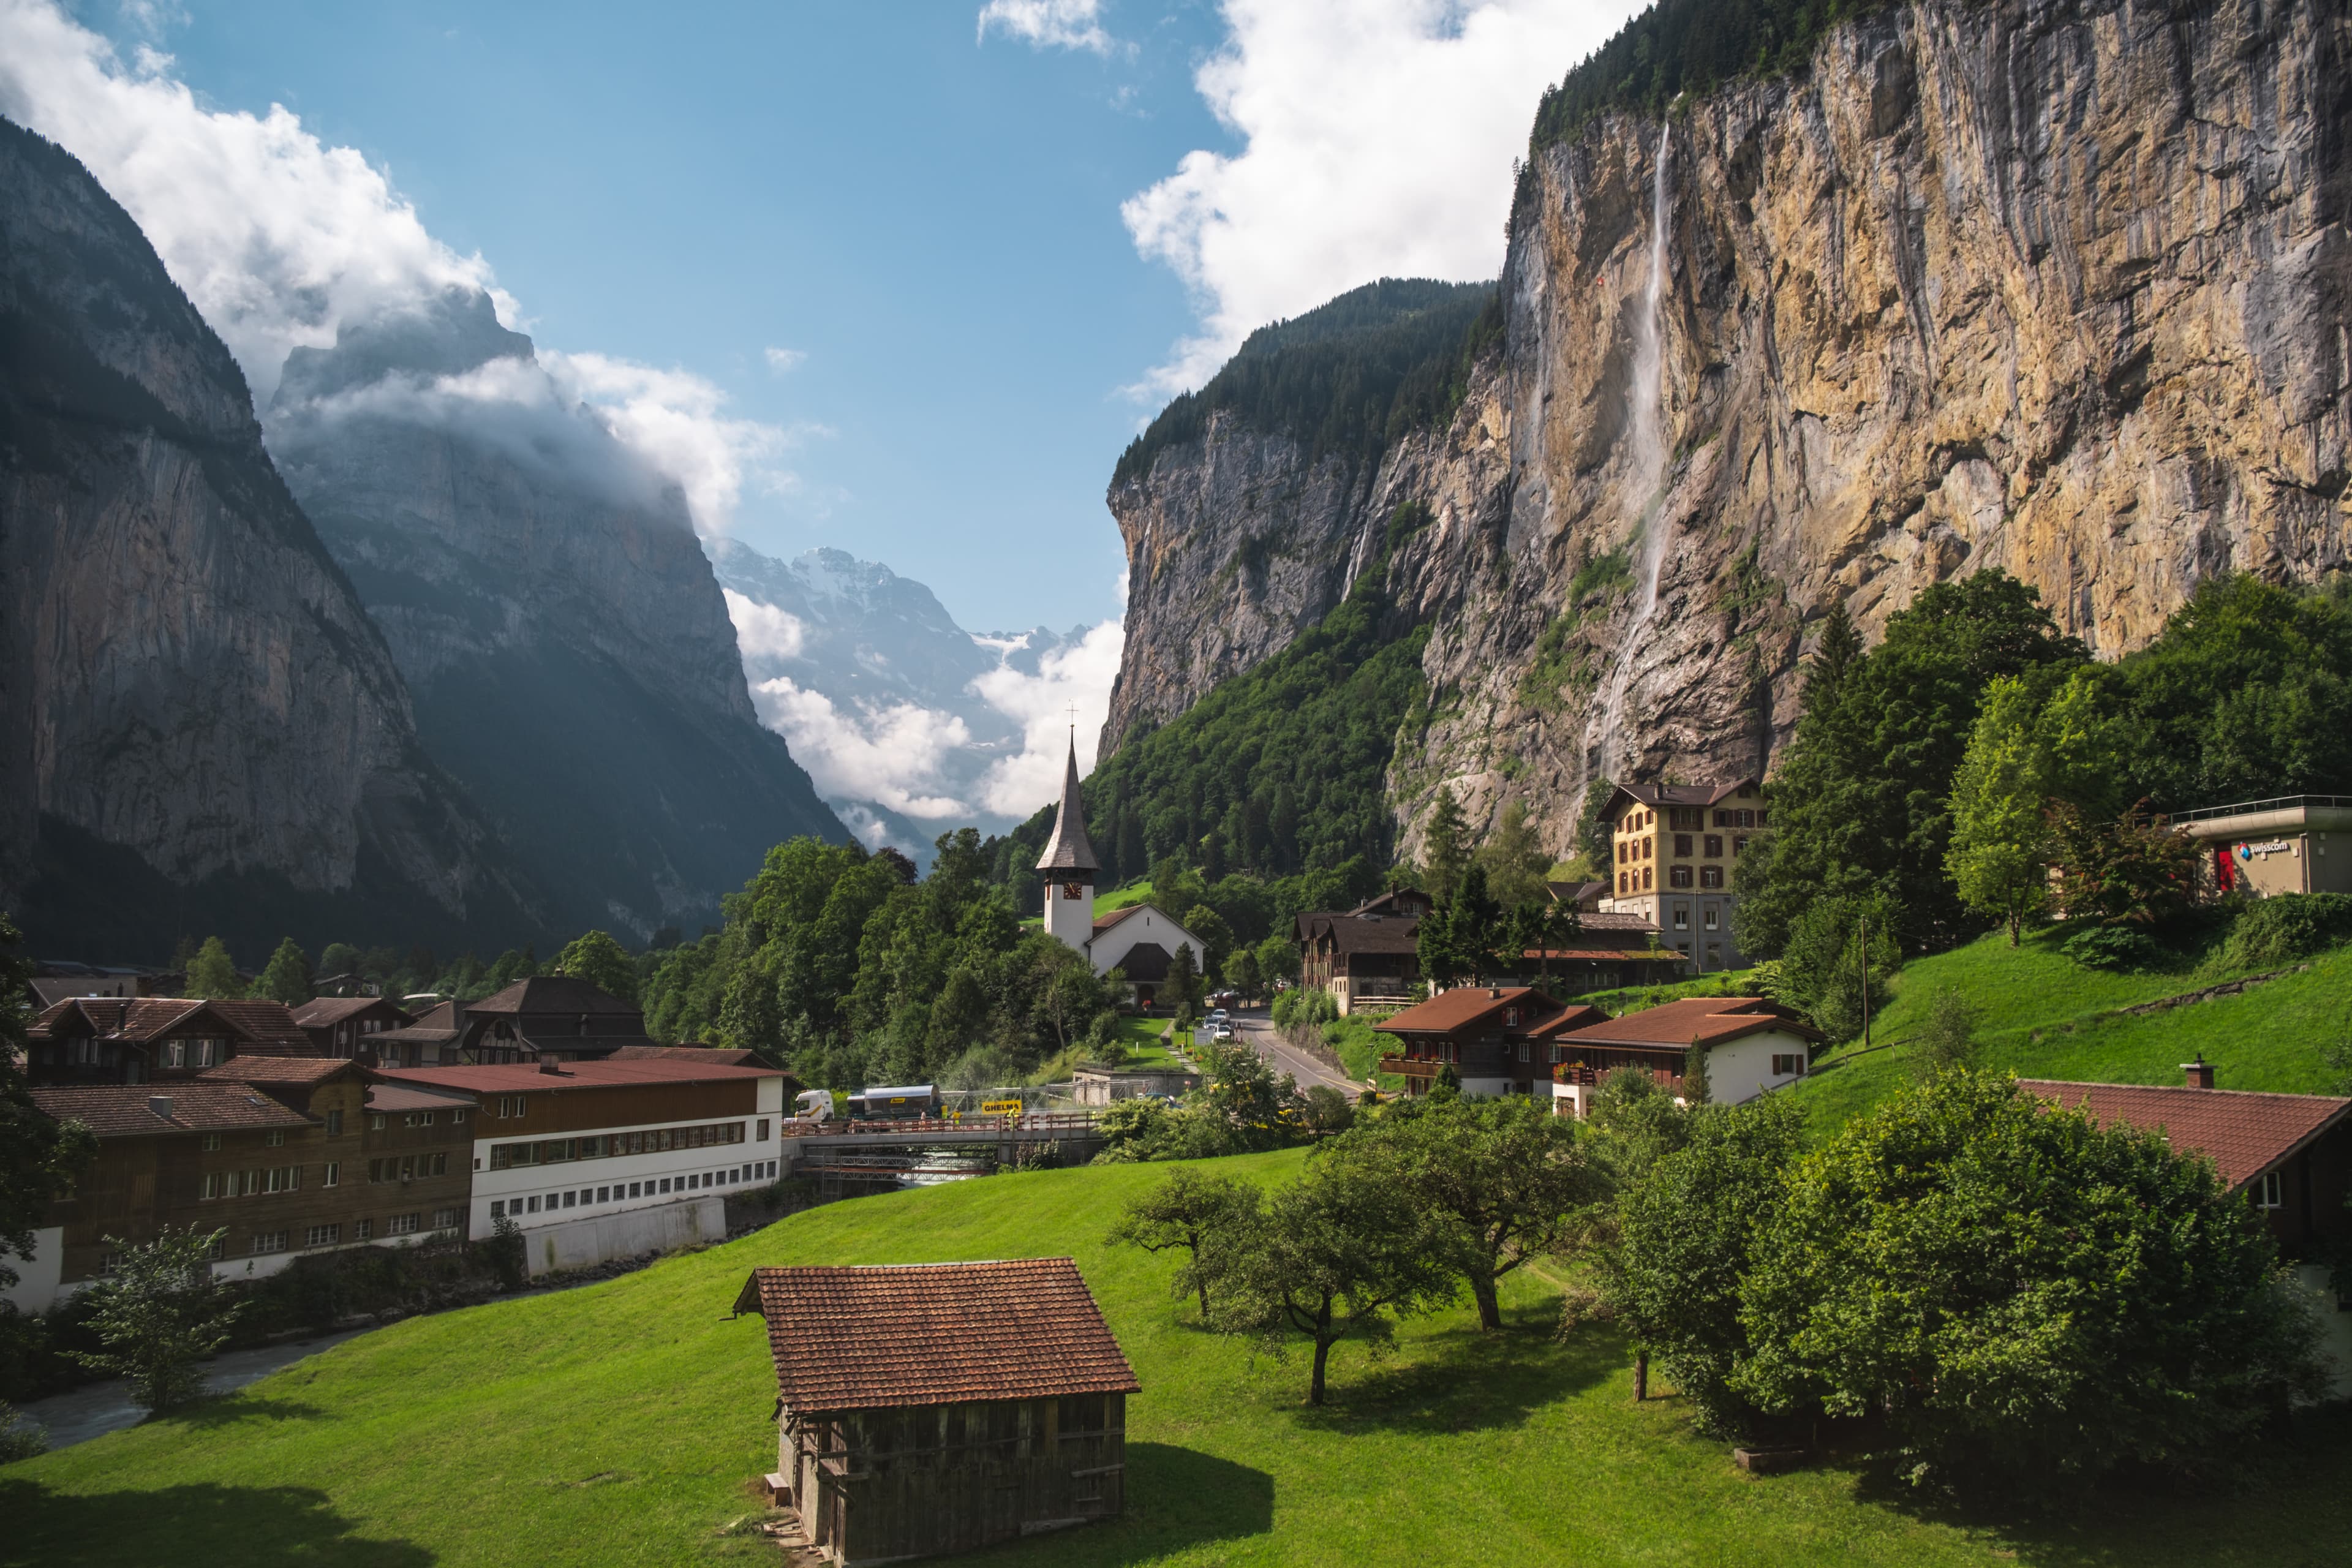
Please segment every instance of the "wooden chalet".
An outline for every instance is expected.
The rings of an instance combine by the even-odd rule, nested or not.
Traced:
[[[465,1005],[454,1000],[442,1000],[404,1025],[371,1035],[357,1047],[379,1066],[409,1068],[436,1066],[457,1062],[457,1047],[463,1032]]]
[[[284,1005],[270,1001],[212,1001],[181,998],[77,997],[57,1003],[41,1013],[27,1030],[26,1078],[31,1085],[134,1085],[191,1079],[200,1071],[247,1057],[317,1056],[312,1039]]]
[[[441,1060],[477,1065],[527,1064],[543,1060],[601,1060],[625,1046],[649,1047],[660,1044],[646,1035],[642,1010],[583,979],[568,976],[539,976],[520,981],[482,1000],[464,1005],[458,1011],[458,1034],[452,1055],[445,1051]]]
[[[1380,1069],[1404,1077],[1408,1095],[1425,1095],[1451,1068],[1465,1095],[1533,1094],[1551,1075],[1556,1039],[1565,1032],[1607,1016],[1600,1009],[1584,1005],[1564,1005],[1538,988],[1525,986],[1456,987],[1393,1015],[1375,1027],[1398,1037],[1402,1049],[1381,1058]]]
[[[352,1059],[370,1048],[372,1036],[404,1027],[412,1022],[409,1015],[391,1000],[375,996],[318,997],[290,1009],[295,1022],[308,1034],[318,1055]]]
[[[1118,1515],[1124,1504],[1124,1400],[1140,1387],[1074,1263],[1066,1258],[938,1265],[755,1268],[737,1299],[734,1310],[763,1318],[777,1383],[778,1468],[765,1479],[776,1504],[794,1510],[810,1545],[831,1562],[846,1566],[961,1551]]]
[[[1579,1116],[1588,1113],[1592,1097],[1610,1074],[1622,1068],[1641,1068],[1677,1095],[1685,1094],[1689,1073],[1703,1072],[1710,1100],[1736,1104],[1793,1082],[1807,1071],[1812,1047],[1822,1038],[1793,1010],[1759,997],[1717,996],[1682,999],[1611,1018],[1606,1016],[1553,1036],[1552,1092],[1557,1112]]]
[[[1343,1016],[1407,1005],[1420,976],[1417,951],[1419,923],[1433,908],[1430,896],[1417,889],[1400,889],[1381,895],[1349,910],[1301,913],[1295,920],[1295,937],[1300,948],[1302,984],[1330,994]]]

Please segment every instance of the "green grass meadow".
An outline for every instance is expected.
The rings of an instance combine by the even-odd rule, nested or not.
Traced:
[[[1759,1479],[1738,1472],[1721,1444],[1695,1436],[1678,1400],[1632,1404],[1623,1344],[1605,1329],[1555,1342],[1556,1294],[1543,1277],[1517,1277],[1506,1292],[1507,1331],[1482,1336],[1467,1307],[1405,1326],[1396,1354],[1374,1363],[1351,1346],[1336,1353],[1332,1405],[1304,1407],[1305,1366],[1202,1333],[1167,1290],[1171,1261],[1101,1245],[1117,1208],[1165,1168],[1130,1165],[1011,1175],[825,1205],[732,1243],[594,1287],[409,1321],[333,1348],[231,1397],[0,1471],[0,1562],[49,1568],[109,1568],[146,1562],[254,1565],[654,1564],[772,1561],[775,1549],[731,1524],[757,1515],[751,1480],[773,1465],[772,1384],[761,1322],[727,1315],[746,1272],[756,1264],[911,1262],[1072,1253],[1077,1259],[1144,1384],[1129,1407],[1128,1510],[1119,1521],[975,1554],[975,1563],[1034,1564],[1790,1564],[2340,1565],[2352,1549],[2352,1436],[2337,1419],[2314,1420],[2273,1455],[2260,1492],[2217,1497],[2191,1489],[2116,1491],[2056,1521],[1956,1514],[1848,1467]],[[1217,1162],[1226,1171],[1285,1180],[1302,1157],[1296,1152]]]

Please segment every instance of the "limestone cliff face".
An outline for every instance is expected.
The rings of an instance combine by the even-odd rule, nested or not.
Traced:
[[[465,786],[541,885],[559,928],[604,927],[641,940],[663,925],[717,921],[719,896],[741,887],[772,845],[797,834],[846,837],[781,739],[758,723],[723,595],[677,488],[635,459],[591,411],[568,402],[535,358],[530,339],[500,327],[487,295],[456,290],[417,310],[343,327],[333,350],[295,350],[271,406],[268,439],[292,489],[383,632],[413,694],[425,748]]]
[[[1391,592],[1431,624],[1429,728],[1400,738],[1390,783],[1400,823],[1412,825],[1447,779],[1477,812],[1522,797],[1564,848],[1590,775],[1702,777],[1759,765],[1789,731],[1807,624],[1841,597],[1867,633],[1934,580],[1997,565],[2038,586],[2063,626],[2110,658],[2144,644],[2204,575],[2233,569],[2304,581],[2347,563],[2352,461],[2352,14],[2340,5],[2148,6],[1927,0],[1834,31],[1803,75],[1740,86],[1683,106],[1670,125],[1609,118],[1537,156],[1522,180],[1502,284],[1507,335],[1448,431],[1406,439],[1351,487],[1286,458],[1281,438],[1220,429],[1111,496],[1134,571],[1118,728],[1181,710],[1216,679],[1276,649],[1337,597],[1354,546],[1399,500],[1425,500],[1438,520],[1391,563]],[[1655,462],[1634,437],[1644,321],[1661,344]],[[1650,314],[1652,210],[1663,146],[1665,268]],[[1610,733],[1599,700],[1627,647],[1622,726]],[[1655,616],[1640,626],[1645,519],[1659,564]]]
[[[169,277],[135,224],[68,153],[0,120],[0,906],[15,913],[43,952],[160,960],[186,931],[220,931],[254,963],[278,937],[432,940],[491,924],[533,930],[485,847],[481,823],[419,749],[406,691],[383,641],[270,464],[239,368]]]

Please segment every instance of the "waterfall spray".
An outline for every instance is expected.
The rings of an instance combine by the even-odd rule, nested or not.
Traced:
[[[1664,440],[1664,342],[1663,304],[1667,261],[1668,195],[1667,181],[1670,126],[1662,129],[1654,174],[1650,268],[1643,312],[1634,324],[1634,356],[1629,389],[1629,424],[1636,492],[1646,497],[1639,522],[1642,588],[1638,606],[1604,688],[1600,749],[1602,766],[1613,767],[1631,759],[1623,745],[1623,708],[1642,637],[1654,618],[1664,554],[1666,526],[1662,514],[1666,466]]]

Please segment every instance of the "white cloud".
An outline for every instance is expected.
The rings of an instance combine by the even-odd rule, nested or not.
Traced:
[[[764,349],[764,357],[772,371],[780,375],[788,373],[805,361],[807,356],[805,352],[780,346],[770,346]]]
[[[452,286],[489,291],[508,325],[520,315],[480,255],[462,256],[431,236],[414,206],[355,149],[325,145],[281,105],[264,115],[208,110],[172,73],[172,58],[142,43],[127,65],[106,39],[78,24],[51,0],[0,0],[0,111],[71,151],[137,221],[171,274],[241,363],[259,405],[267,407],[289,349],[332,345],[339,326],[421,307]],[[781,494],[798,481],[773,461],[804,433],[726,416],[724,393],[704,377],[596,354],[540,352],[564,394],[594,405],[621,441],[683,488],[699,531],[725,532],[747,486]],[[176,7],[159,4],[128,8],[130,25],[152,37],[176,18]],[[496,395],[487,386],[431,388],[478,399]],[[540,396],[526,378],[508,378],[525,404]]]
[[[978,15],[977,36],[983,40],[992,29],[1024,41],[1035,47],[1056,47],[1108,55],[1115,45],[1100,24],[1100,0],[989,0]]]
[[[827,697],[780,676],[752,685],[753,700],[769,727],[784,735],[796,759],[807,769],[821,795],[874,802],[908,816],[938,820],[970,817],[971,806],[934,787],[942,763],[972,741],[963,719],[901,701],[845,713]]]
[[[1201,385],[1254,329],[1385,275],[1477,280],[1499,270],[1515,156],[1522,154],[1539,96],[1641,7],[1637,0],[1223,0],[1228,42],[1196,71],[1195,86],[1219,118],[1246,140],[1240,153],[1188,153],[1175,173],[1122,204],[1122,216],[1141,254],[1169,263],[1198,298],[1202,327],[1137,390],[1162,395]]]
[[[1024,752],[992,763],[981,783],[982,805],[992,812],[1024,818],[1058,796],[1074,724],[1081,774],[1092,771],[1101,728],[1119,666],[1123,642],[1122,622],[1109,619],[1091,628],[1077,641],[1046,655],[1033,676],[1007,662],[974,681],[973,689],[992,707],[1022,725]]]
[[[797,658],[805,645],[806,628],[802,620],[778,606],[750,598],[731,589],[721,588],[730,616],[736,629],[740,651],[747,661],[753,658]]]

